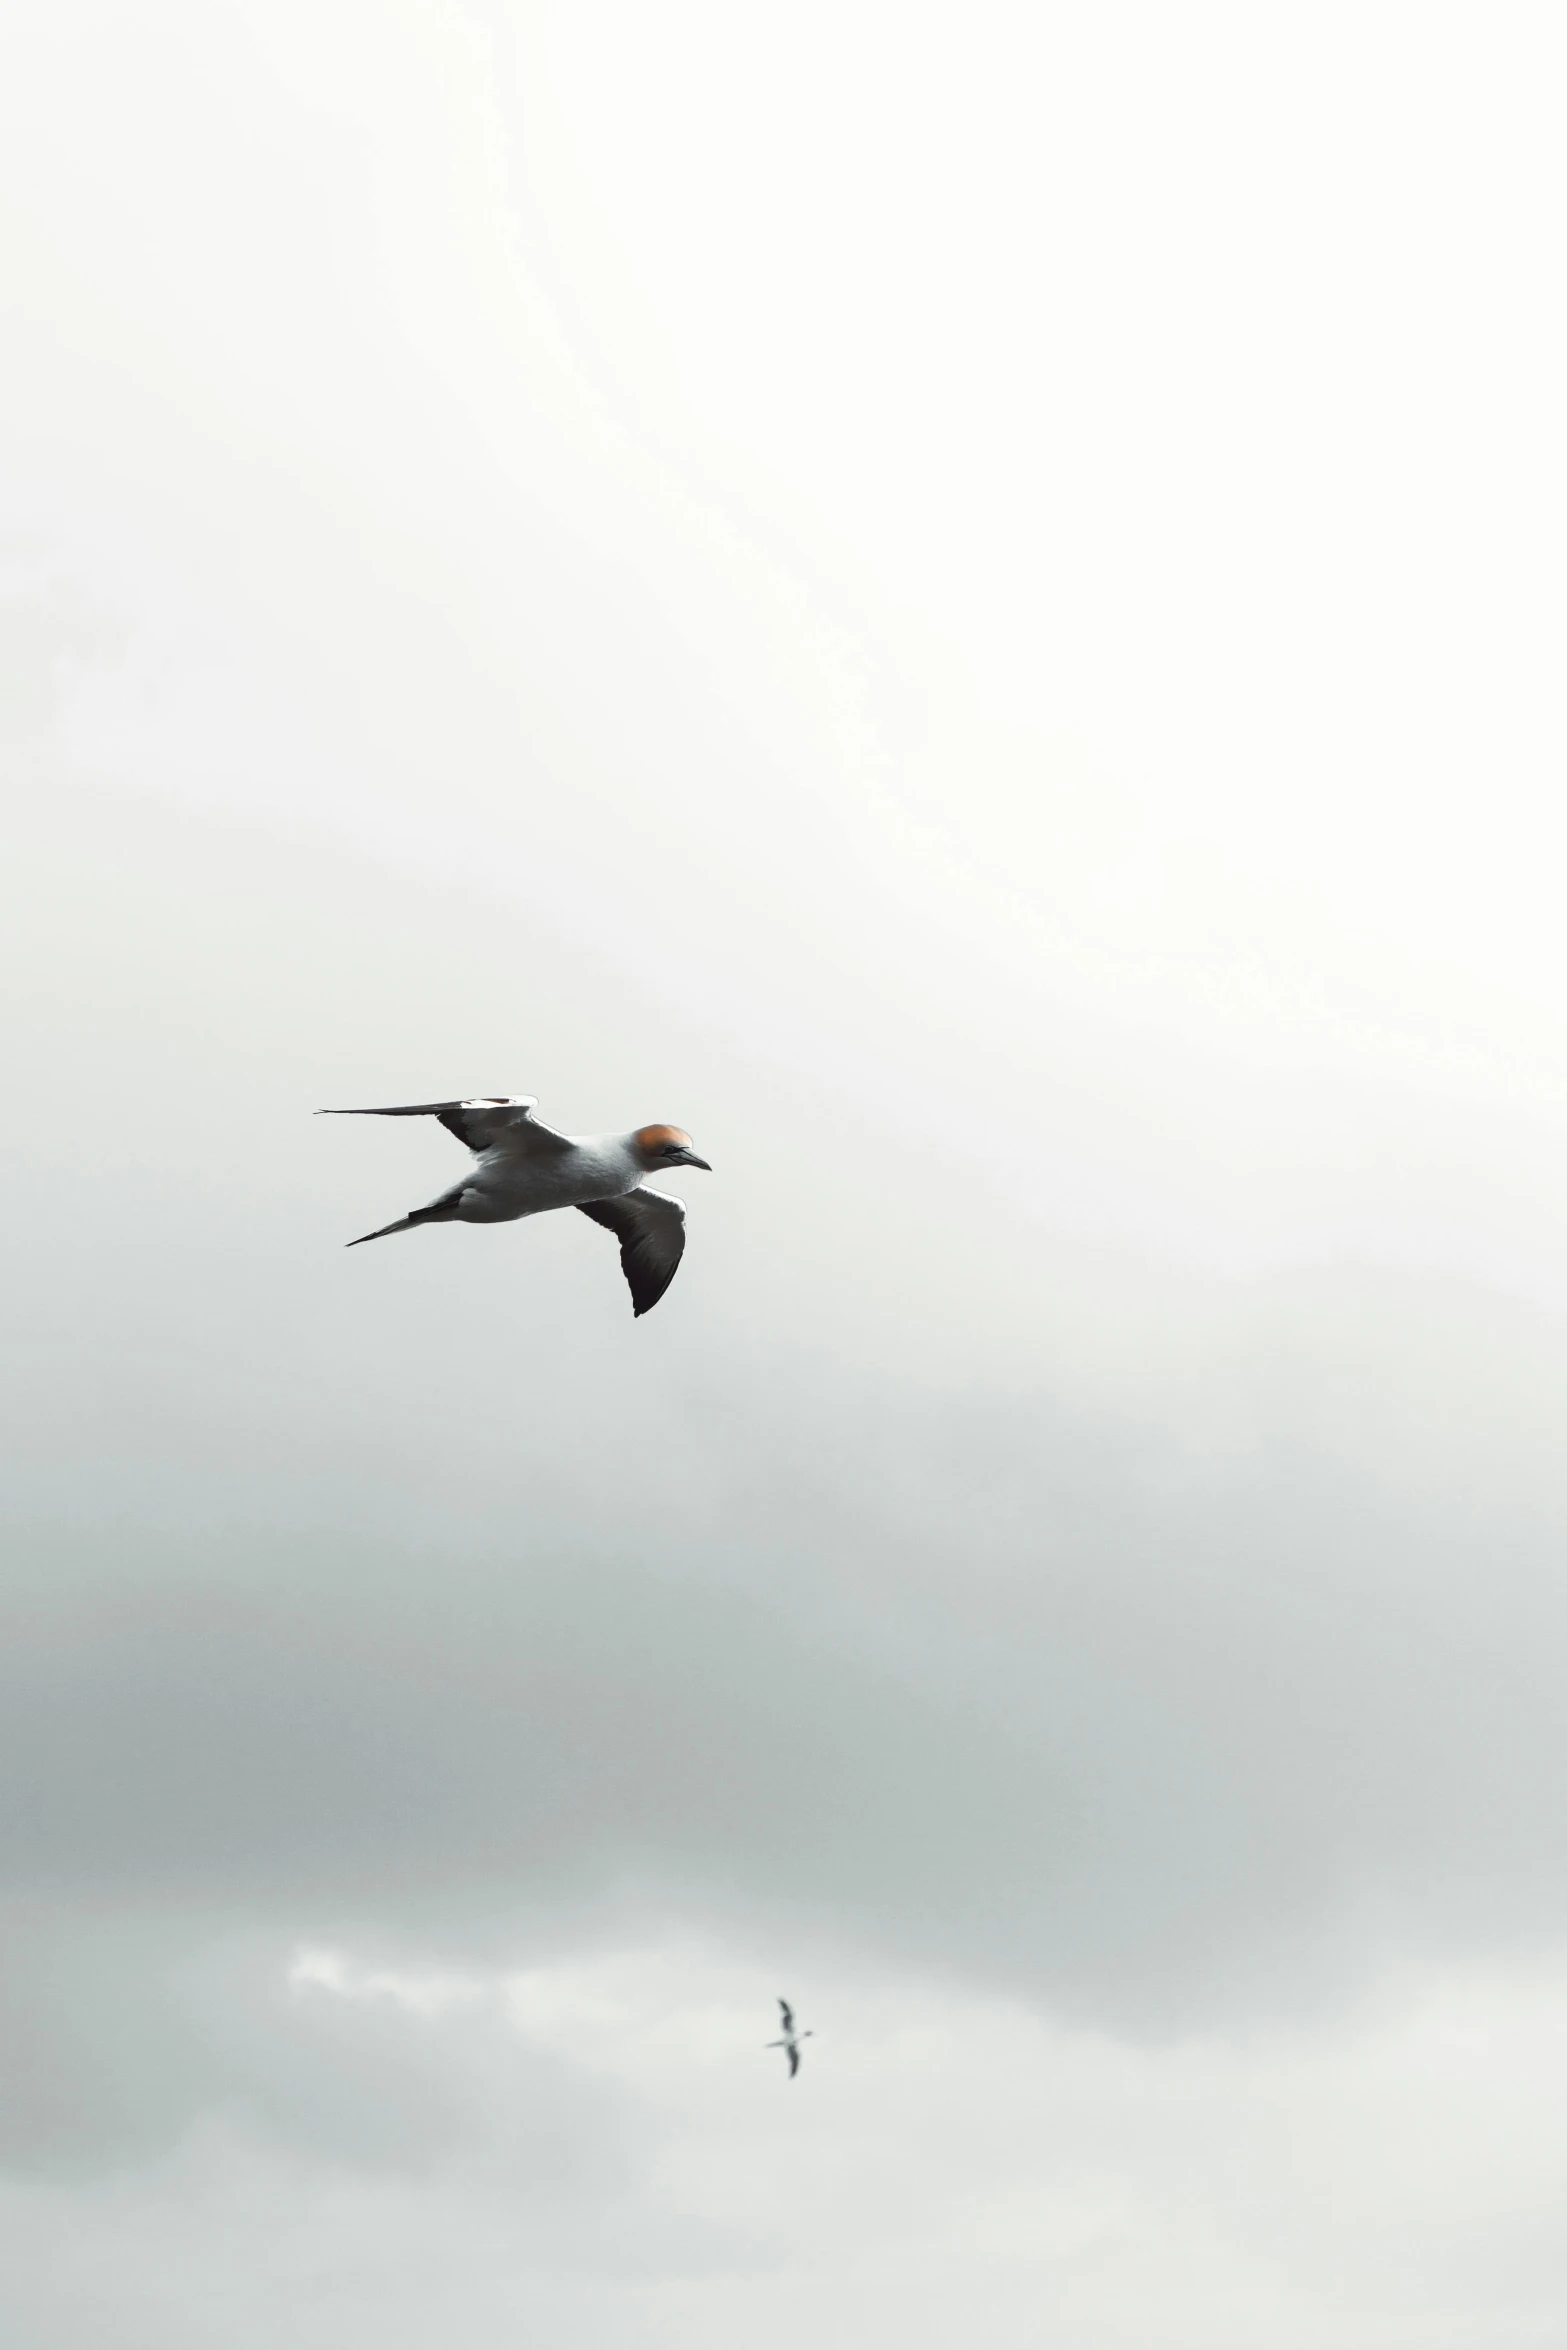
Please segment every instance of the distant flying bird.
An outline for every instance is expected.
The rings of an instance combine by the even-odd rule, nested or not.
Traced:
[[[456,1220],[487,1225],[572,1206],[616,1235],[636,1317],[648,1312],[665,1293],[679,1265],[685,1245],[685,1202],[647,1187],[642,1177],[684,1164],[711,1171],[681,1128],[653,1124],[624,1135],[572,1137],[554,1131],[535,1118],[535,1097],[486,1097],[401,1107],[324,1111],[316,1114],[404,1117],[433,1116],[475,1155],[476,1165],[466,1177],[426,1206],[351,1242],[349,1246],[426,1224]]]
[[[783,2048],[787,2054],[788,2074],[791,2079],[798,2073],[801,2061],[800,2042],[805,2038],[813,2036],[811,2031],[800,2032],[796,2030],[792,2008],[787,2000],[780,1997],[778,2001],[783,2028],[783,2037],[768,2044],[768,2048]]]

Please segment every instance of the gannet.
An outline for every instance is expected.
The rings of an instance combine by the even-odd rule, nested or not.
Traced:
[[[433,1116],[474,1153],[476,1164],[468,1175],[429,1204],[346,1245],[351,1246],[431,1222],[496,1223],[572,1206],[616,1235],[636,1317],[648,1312],[664,1294],[678,1269],[685,1243],[685,1202],[647,1187],[644,1176],[683,1164],[711,1171],[683,1129],[659,1123],[623,1135],[567,1136],[536,1119],[536,1097],[478,1097],[473,1099],[395,1107],[323,1111],[316,1114],[404,1117]]]
[[[811,2031],[797,2032],[792,2009],[787,2000],[778,1997],[784,2037],[767,2044],[769,2048],[781,2048],[785,2049],[788,2066],[788,2076],[792,2079],[798,2072],[801,2060],[799,2043],[805,2038],[813,2035]]]

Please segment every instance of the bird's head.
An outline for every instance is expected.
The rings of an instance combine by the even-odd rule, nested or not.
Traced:
[[[649,1172],[687,1165],[710,1171],[709,1163],[696,1154],[689,1135],[679,1128],[667,1125],[650,1125],[636,1131],[631,1139],[643,1167]]]

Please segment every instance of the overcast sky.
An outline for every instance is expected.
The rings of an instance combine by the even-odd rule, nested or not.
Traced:
[[[1547,6],[894,5],[887,0],[20,0],[0,33],[0,748],[4,748],[8,1553],[0,1675],[0,2244],[7,2350],[952,2350],[1551,2350],[1567,2336],[1567,1493],[1567,1019],[1562,24]],[[688,1176],[688,1258],[657,1314],[633,1323],[608,1240],[579,1217],[341,1246],[443,1186],[462,1162],[437,1126],[312,1123],[316,1106],[527,1090],[568,1131],[679,1122],[715,1170]],[[795,2084],[764,2049],[782,1991],[816,2031]]]

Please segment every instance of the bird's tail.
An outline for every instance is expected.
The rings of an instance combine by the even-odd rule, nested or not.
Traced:
[[[452,1220],[456,1212],[457,1199],[455,1195],[452,1199],[439,1201],[428,1207],[412,1211],[404,1217],[344,1244],[351,1247],[391,1234],[408,1230],[428,1222]]]
[[[375,1231],[359,1236],[345,1245],[352,1247],[390,1234],[411,1229],[421,1220],[415,1215],[411,1214]]]

